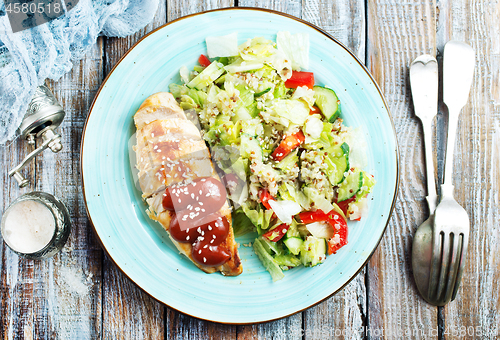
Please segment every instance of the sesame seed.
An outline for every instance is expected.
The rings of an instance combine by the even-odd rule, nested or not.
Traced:
[[[156,145],[152,148],[155,150],[159,147]]]
[[[203,260],[205,264],[206,262],[206,258],[204,256]]]
[[[198,252],[200,255],[202,252],[201,248]]]
[[[178,199],[178,202],[181,203],[181,199]]]
[[[203,246],[203,248],[207,248],[208,246],[208,244],[207,244]]]
[[[211,232],[212,228],[209,224],[208,229],[209,230],[210,230]]]
[[[194,200],[195,197],[193,193],[191,194],[191,198],[193,198]]]
[[[186,240],[187,242],[190,238],[189,234],[186,238]]]

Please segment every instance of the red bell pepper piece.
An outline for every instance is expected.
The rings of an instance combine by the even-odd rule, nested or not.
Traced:
[[[210,65],[211,63],[211,61],[203,54],[201,54],[198,60],[199,64],[204,67],[206,67]]]
[[[356,199],[356,197],[354,196],[348,199],[337,203],[337,204],[342,211],[347,217],[347,213],[348,205]]]
[[[314,84],[314,74],[311,72],[304,72],[294,71],[293,70],[292,75],[289,79],[285,81],[285,86],[288,88],[296,88],[302,86],[306,86],[311,89],[313,88]]]
[[[333,210],[326,214],[322,211],[318,209],[318,210],[311,212],[303,212],[298,215],[303,224],[307,224],[315,222],[321,222],[325,221],[330,224],[333,228],[334,233],[332,237],[328,242],[328,254],[330,255],[336,253],[336,251],[342,247],[347,244],[348,229],[346,220],[337,212]]]
[[[290,226],[284,223],[277,227],[264,233],[263,236],[264,237],[273,242],[276,242],[280,240],[285,235],[288,230]]]
[[[329,240],[328,241],[328,253],[329,255],[337,253],[335,252],[342,247],[347,244],[348,234],[348,229],[345,220],[341,219],[340,222],[338,219],[337,223],[333,225],[334,229],[334,233],[333,237]],[[336,226],[337,224],[339,225],[339,229],[337,231]],[[337,239],[336,235],[340,236]]]
[[[297,133],[290,135],[283,139],[276,149],[274,151],[271,156],[275,161],[280,161],[288,155],[292,151],[305,141],[305,137],[302,131],[300,129]]]
[[[314,106],[310,109],[310,113],[309,113],[310,115],[317,114],[321,114],[321,110],[316,106]]]
[[[275,198],[271,195],[267,189],[260,189],[259,192],[259,197],[262,203],[265,207],[266,209],[270,210],[272,209],[268,202],[270,200],[275,200]]]

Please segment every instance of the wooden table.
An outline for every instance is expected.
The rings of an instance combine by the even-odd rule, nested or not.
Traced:
[[[460,339],[467,338],[495,339],[500,337],[500,233],[500,156],[500,2],[496,0],[391,0],[305,0],[301,1],[253,0],[169,0],[160,4],[153,23],[129,38],[100,38],[83,60],[75,63],[72,71],[58,81],[48,83],[66,110],[66,118],[59,129],[65,149],[56,155],[46,150],[25,172],[34,185],[22,190],[6,175],[30,150],[26,142],[19,141],[0,149],[0,161],[3,168],[0,193],[1,211],[5,210],[9,203],[25,192],[40,190],[55,194],[67,204],[71,213],[73,229],[66,247],[51,260],[37,261],[21,259],[1,243],[1,290],[0,339],[293,339],[370,338]],[[79,157],[82,129],[92,101],[104,78],[119,59],[141,36],[164,23],[188,14],[210,9],[232,6],[264,7],[288,13],[317,25],[340,40],[368,66],[384,93],[396,127],[400,151],[400,170],[401,182],[393,215],[380,245],[367,265],[351,283],[330,299],[306,311],[274,322],[245,326],[223,325],[198,320],[177,312],[154,300],[127,278],[112,262],[100,247],[85,212],[79,169]],[[477,62],[469,103],[462,112],[455,155],[455,196],[468,212],[472,223],[468,261],[457,300],[442,308],[429,305],[417,294],[411,271],[411,241],[416,228],[427,216],[424,162],[421,127],[413,111],[407,71],[412,60],[423,53],[437,54],[439,61],[445,44],[450,39],[465,41],[475,49]],[[442,171],[443,150],[437,152],[435,162]],[[439,118],[436,126],[442,132],[445,120]],[[441,104],[440,113],[447,112]]]

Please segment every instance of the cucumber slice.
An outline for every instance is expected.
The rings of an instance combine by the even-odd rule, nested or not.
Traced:
[[[316,105],[329,122],[333,123],[340,114],[341,112],[340,101],[337,96],[335,92],[331,89],[325,87],[319,86],[314,86],[313,89],[315,93],[314,96]]]
[[[361,188],[358,194],[357,200],[362,198],[371,192],[372,189],[376,183],[375,179],[369,174],[365,172],[363,174],[363,183]]]
[[[363,184],[363,171],[355,171],[348,174],[344,182],[339,186],[338,191],[337,202],[341,202],[350,198],[357,194],[360,190]]]
[[[328,157],[325,158],[325,162],[327,163],[328,167],[326,171],[329,180],[332,185],[337,185],[343,182],[345,178],[345,174],[349,169],[349,147],[347,143],[343,143],[343,144],[339,146],[335,146],[329,150]]]
[[[210,65],[207,67],[186,85],[190,88],[195,88],[199,90],[203,89],[212,83],[224,73],[224,69],[221,66],[223,65],[214,60]]]
[[[291,237],[284,240],[284,243],[288,249],[289,249],[292,254],[297,255],[299,254],[304,241],[301,238],[297,237]]]
[[[321,238],[317,238],[313,236],[308,236],[304,242],[301,251],[300,255],[301,261],[304,266],[314,266],[323,262],[326,257],[326,244],[325,240]]]

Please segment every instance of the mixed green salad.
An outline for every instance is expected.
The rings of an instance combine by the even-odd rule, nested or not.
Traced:
[[[367,197],[375,183],[373,176],[362,169],[366,166],[365,144],[360,132],[342,124],[341,103],[334,90],[324,86],[315,85],[313,73],[303,71],[309,65],[309,43],[307,35],[278,32],[276,43],[258,36],[238,46],[236,34],[207,38],[208,57],[202,54],[191,72],[184,66],[180,71],[183,84],[170,84],[170,90],[183,109],[195,113],[205,140],[209,145],[216,164],[225,175],[221,177],[229,189],[229,196],[233,205],[233,226],[236,237],[252,231],[257,233],[252,247],[275,282],[284,277],[283,271],[299,266],[315,266],[325,261],[327,254],[334,254],[349,241],[347,219],[359,221],[366,207]]]

